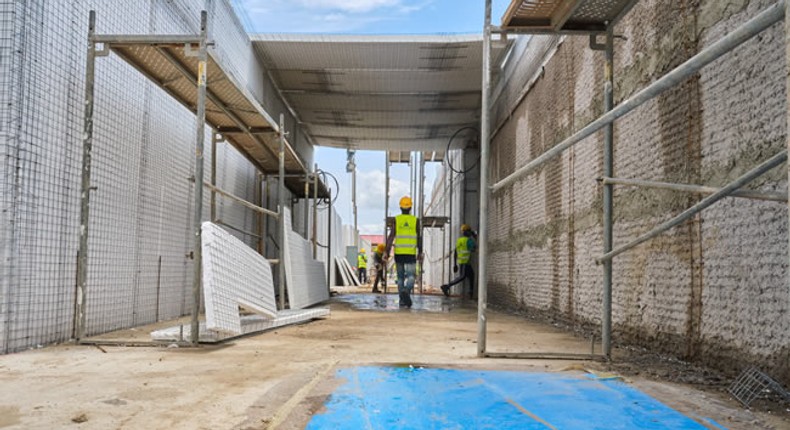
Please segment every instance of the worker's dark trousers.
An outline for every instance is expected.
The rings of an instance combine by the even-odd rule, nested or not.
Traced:
[[[376,270],[376,276],[372,290],[377,292],[380,281],[383,289],[386,289],[386,273],[385,268],[381,265],[377,265]]]
[[[358,277],[360,282],[363,283],[367,283],[367,279],[366,268],[358,268]]]
[[[447,286],[451,287],[464,281],[465,280],[469,280],[469,292],[468,297],[472,299],[474,294],[475,280],[475,276],[474,271],[471,264],[460,264],[459,267],[459,276],[455,279],[450,282]],[[462,291],[462,296],[465,296],[464,291]]]

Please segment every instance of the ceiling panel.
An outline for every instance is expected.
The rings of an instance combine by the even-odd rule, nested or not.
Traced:
[[[444,149],[448,140],[459,128],[479,125],[480,111],[483,43],[481,35],[411,36],[265,35],[252,35],[253,45],[271,73],[278,87],[315,143],[321,145],[348,148],[384,150],[396,147],[403,151],[436,150]],[[494,56],[500,56],[509,44],[494,46]]]

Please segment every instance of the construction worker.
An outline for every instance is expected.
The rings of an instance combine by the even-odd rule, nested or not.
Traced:
[[[474,272],[471,262],[471,255],[476,249],[476,234],[469,225],[463,224],[461,227],[462,236],[457,240],[454,255],[455,261],[453,270],[456,274],[460,269],[460,273],[458,277],[447,284],[441,286],[441,289],[445,296],[449,296],[450,287],[451,287],[468,279],[470,285],[469,294],[469,299],[473,298],[474,290]],[[461,294],[464,298],[464,292],[462,289]]]
[[[385,292],[386,290],[386,267],[384,255],[384,251],[386,246],[384,243],[379,243],[376,248],[374,255],[374,261],[376,272],[376,277],[373,286],[372,293],[379,293],[380,291],[378,288],[380,281]]]
[[[358,266],[357,264],[358,272],[358,277],[360,282],[364,284],[367,283],[367,258],[365,248],[359,250],[358,257]]]
[[[411,294],[415,281],[415,274],[417,261],[422,259],[422,245],[419,222],[418,218],[410,213],[412,208],[412,198],[405,196],[400,199],[399,205],[402,213],[395,217],[395,225],[388,236],[385,255],[390,255],[390,250],[394,247],[394,255],[396,266],[399,297],[399,306],[411,308],[412,304]]]

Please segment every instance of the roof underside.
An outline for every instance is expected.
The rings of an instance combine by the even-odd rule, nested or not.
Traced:
[[[502,27],[508,29],[520,29],[536,33],[583,32],[601,32],[606,31],[607,26],[618,21],[639,0],[513,0],[502,19]]]
[[[271,72],[276,83],[316,144],[324,146],[397,152],[422,151],[438,154],[434,157],[441,158],[450,137],[460,128],[479,125],[482,68],[482,36],[354,36],[252,35],[253,45]],[[497,47],[494,55],[500,54],[503,48]]]

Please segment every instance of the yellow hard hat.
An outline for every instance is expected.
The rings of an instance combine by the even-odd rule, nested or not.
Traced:
[[[471,227],[467,224],[462,224],[461,227],[461,231],[467,231],[471,230]]]
[[[377,245],[377,249],[376,247],[378,253],[382,253],[385,249],[385,244],[381,243]]]
[[[409,196],[405,196],[400,199],[399,204],[400,208],[405,209],[411,209],[412,207],[412,200]]]
[[[365,253],[365,249],[363,248],[358,252],[363,253]]]

